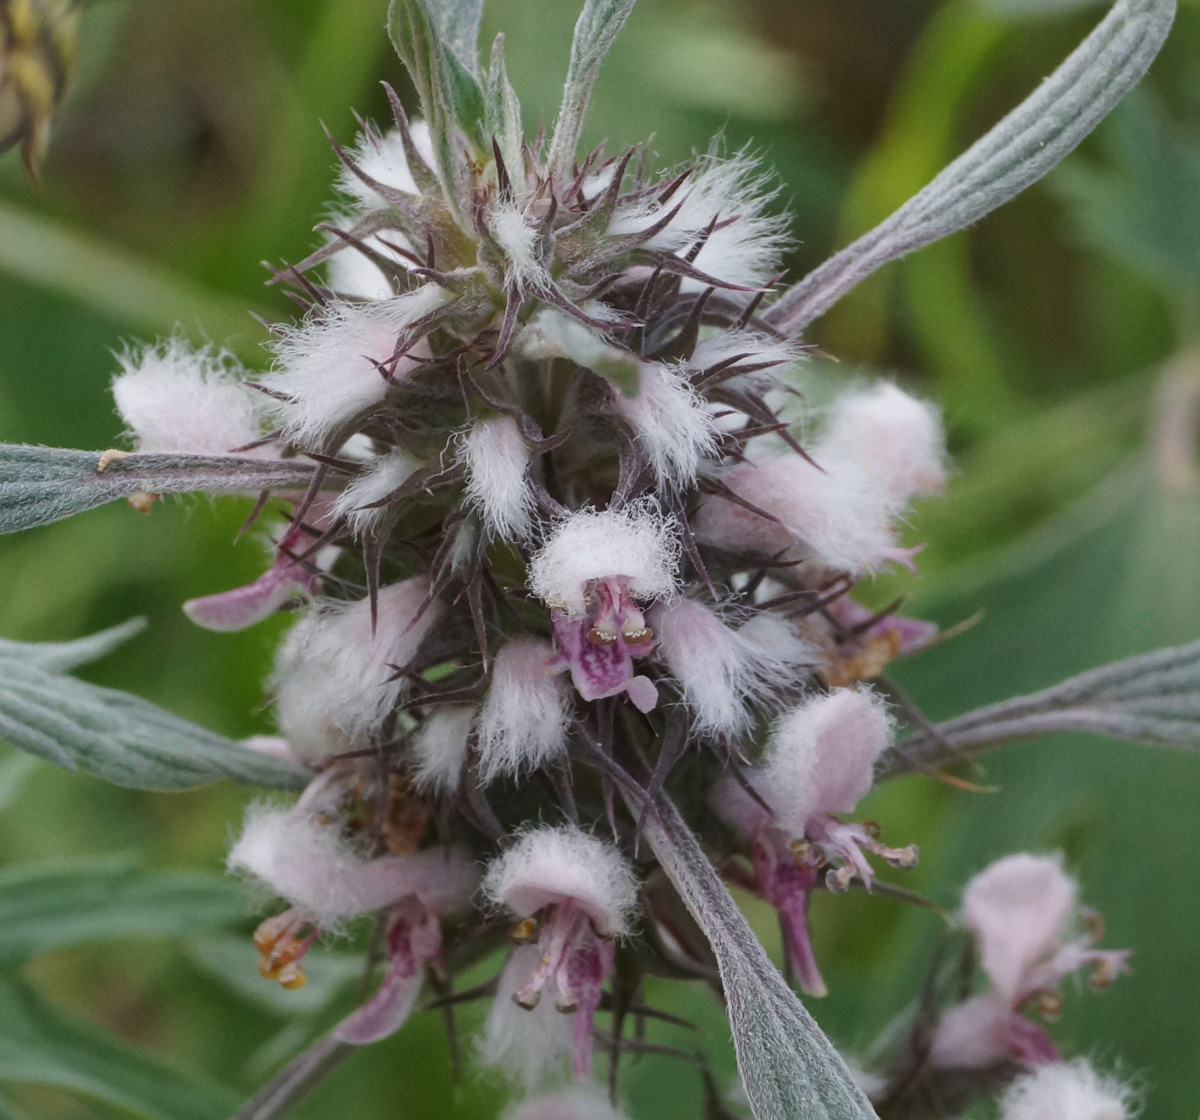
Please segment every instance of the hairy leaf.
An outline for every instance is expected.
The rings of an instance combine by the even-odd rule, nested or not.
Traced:
[[[1148,69],[1168,34],[1176,9],[1176,0],[1118,0],[1105,19],[1050,77],[1026,100],[883,223],[834,256],[783,295],[765,316],[772,326],[790,335],[796,334],[836,303],[843,295],[883,265],[971,225],[1043,177],[1084,139]]]
[[[566,171],[571,168],[582,132],[588,103],[601,65],[634,6],[635,0],[587,0],[576,24],[563,97],[548,156],[548,165],[551,170]]]
[[[881,780],[911,772],[921,765],[941,765],[959,758],[959,753],[995,746],[1008,741],[1061,731],[1089,732],[1137,742],[1200,749],[1200,641],[1124,660],[1076,676],[1052,688],[992,705],[936,726],[936,734],[920,733],[909,737],[881,761]]]
[[[280,788],[303,786],[306,774],[298,767],[250,749],[196,725],[136,696],[82,682],[56,672],[113,644],[112,636],[126,627],[76,643],[51,644],[48,661],[41,645],[7,642],[0,646],[0,740],[71,770],[80,769],[123,787],[158,790],[182,790],[229,776],[249,784]]]
[[[109,939],[135,937],[175,938],[230,925],[246,917],[245,899],[237,884],[224,877],[194,872],[138,872],[136,858],[123,856],[77,858],[8,868],[0,871],[0,969],[8,969],[44,952]]]
[[[0,533],[15,532],[62,519],[138,493],[175,494],[193,492],[257,491],[270,488],[305,489],[311,480],[313,465],[300,460],[277,461],[231,456],[205,456],[135,453],[110,462],[102,472],[97,470],[102,454],[98,452],[0,444]]]
[[[876,1115],[835,1049],[773,965],[688,826],[670,801],[660,796],[656,813],[647,814],[643,827],[646,838],[686,905],[707,937],[717,959],[743,1085],[757,1120],[862,1120]]]
[[[80,666],[102,658],[142,631],[146,625],[145,618],[134,618],[114,627],[80,639],[64,642],[23,643],[0,638],[0,660],[13,657],[32,662],[49,672],[68,672]]]
[[[487,77],[487,90],[485,112],[487,132],[496,140],[509,175],[520,175],[524,164],[523,148],[524,137],[519,100],[507,76],[504,49],[505,39],[503,34],[498,34],[493,44]]]
[[[430,12],[440,38],[466,70],[473,75],[478,75],[479,66],[477,45],[484,4],[482,0],[439,0],[431,6]]]
[[[439,179],[447,202],[461,219],[462,208],[459,186],[461,164],[460,135],[475,143],[477,126],[485,120],[484,96],[476,79],[441,36],[442,21],[432,13],[439,6],[427,0],[391,0],[388,15],[388,31],[395,48],[413,80],[420,98],[422,112],[430,127]]]
[[[236,1105],[236,1097],[228,1088],[205,1077],[169,1065],[140,1052],[101,1029],[64,1014],[20,982],[11,978],[0,981],[0,1081],[43,1085],[76,1092],[134,1114],[158,1120],[222,1120]]]

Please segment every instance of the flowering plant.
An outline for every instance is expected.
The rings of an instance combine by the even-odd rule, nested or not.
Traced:
[[[184,604],[198,626],[235,631],[302,603],[269,680],[280,737],[233,744],[138,700],[76,682],[64,672],[110,649],[129,628],[62,646],[5,646],[0,729],[14,745],[133,788],[180,789],[221,776],[301,794],[251,808],[228,865],[281,903],[254,935],[264,977],[298,988],[315,939],[373,914],[377,932],[362,1005],[273,1079],[239,1116],[276,1116],[347,1052],[395,1033],[427,990],[434,1006],[491,1000],[478,1056],[518,1085],[521,1118],[614,1116],[623,1063],[648,1048],[626,1032],[650,975],[709,982],[725,1000],[747,1105],[760,1120],[925,1116],[1000,1094],[1006,1118],[1126,1116],[1129,1094],[1085,1064],[1066,1061],[1031,1011],[1054,1012],[1062,980],[1086,967],[1101,987],[1125,970],[1125,952],[1096,949],[1100,932],[1054,857],[1002,858],[966,887],[956,976],[935,976],[911,1019],[853,1072],[766,955],[722,881],[743,885],[779,911],[789,972],[810,997],[826,991],[807,927],[811,893],[875,887],[877,866],[911,867],[918,853],[853,813],[873,784],[1005,741],[1068,726],[1148,742],[1195,742],[1200,648],[1166,649],[934,727],[886,688],[886,664],[941,638],[930,624],[860,607],[849,593],[889,565],[917,566],[920,548],[902,539],[906,510],[943,489],[947,460],[938,410],[891,384],[846,388],[803,433],[784,416],[788,391],[803,383],[804,329],[879,266],[975,222],[1047,172],[1075,147],[1147,69],[1171,26],[1173,0],[1119,0],[1096,30],[1031,97],[884,223],[790,288],[777,287],[785,230],[756,161],[711,151],[684,168],[655,175],[646,150],[578,152],[595,75],[634,0],[585,0],[553,132],[527,139],[498,38],[485,67],[476,55],[480,6],[472,0],[393,0],[388,28],[421,100],[413,119],[391,91],[394,128],[367,129],[341,163],[339,215],[316,253],[276,274],[305,308],[299,323],[274,325],[273,367],[255,380],[224,353],[171,341],[124,355],[112,391],[136,449],[89,452],[0,447],[0,530],[34,527],[123,497],[148,510],[158,495],[199,491],[259,495],[252,516],[282,515],[271,565],[257,581]],[[497,966],[483,987],[455,993],[454,979],[485,958]],[[605,1055],[611,1104],[591,1091],[597,1050]],[[977,954],[985,987],[952,983]],[[713,1096],[713,1116],[740,1107]]]

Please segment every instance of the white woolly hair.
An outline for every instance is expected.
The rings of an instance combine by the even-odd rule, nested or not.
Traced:
[[[527,480],[530,452],[516,420],[509,416],[500,415],[476,420],[459,441],[458,460],[465,465],[467,472],[466,500],[482,514],[486,529],[492,537],[519,540],[529,535],[535,510],[535,501]]]
[[[731,550],[747,550],[767,554],[786,553],[789,559],[805,559],[823,568],[863,576],[885,565],[896,543],[889,519],[894,506],[885,490],[873,484],[860,465],[824,454],[819,449],[814,453],[821,470],[793,452],[761,462],[748,461],[735,466],[720,479],[738,495],[777,519],[773,522],[732,501],[714,495],[704,498],[692,525],[700,540]]]
[[[625,1114],[614,1108],[604,1096],[595,1089],[578,1088],[551,1096],[528,1100],[512,1108],[504,1114],[503,1120],[627,1120]]]
[[[616,210],[609,231],[616,235],[638,232],[650,227],[683,202],[678,214],[647,243],[647,248],[677,252],[686,251],[717,217],[718,226],[728,219],[737,219],[710,234],[693,262],[697,269],[731,284],[752,287],[763,284],[779,271],[781,257],[788,244],[786,215],[768,215],[766,209],[776,195],[755,159],[743,151],[730,158],[720,158],[711,152],[700,160],[697,170],[666,203],[644,202]],[[702,290],[704,283],[685,277],[682,283],[684,291]]]
[[[676,523],[665,516],[654,500],[642,500],[616,510],[581,509],[566,516],[554,526],[541,549],[532,558],[529,569],[529,585],[533,593],[554,609],[565,611],[571,618],[582,618],[586,612],[588,583],[607,577],[624,577],[630,594],[643,601],[669,598],[678,586],[678,567],[681,548]]]
[[[983,967],[997,991],[1012,1001],[1021,997],[1029,971],[1058,947],[1060,933],[1077,906],[1078,884],[1063,870],[1061,856],[1015,853],[995,861],[969,881],[963,892],[964,923],[976,939]]]
[[[535,828],[521,835],[515,844],[491,862],[483,879],[483,891],[492,903],[506,908],[520,918],[531,917],[546,907],[571,899],[589,915],[601,936],[627,936],[637,903],[637,882],[625,858],[615,846],[571,825]]]
[[[471,705],[448,705],[436,708],[412,737],[410,750],[413,778],[419,791],[448,796],[456,792],[460,784],[463,766],[466,761],[472,726],[478,711]]]
[[[809,819],[817,813],[851,812],[872,787],[875,762],[892,741],[893,722],[882,698],[865,686],[855,689],[840,689],[807,700],[780,719],[774,727],[762,771],[761,793],[775,813],[778,825],[796,837],[803,836]]]
[[[336,824],[326,823],[308,813],[259,803],[248,810],[241,835],[232,847],[226,862],[229,869],[252,877],[273,896],[282,897],[306,918],[324,929],[337,928],[342,922],[416,894],[441,913],[467,903],[479,880],[478,868],[468,860],[437,848],[407,856],[396,856],[367,860],[351,847]]]
[[[376,364],[391,360],[400,331],[440,306],[449,294],[434,285],[429,284],[393,298],[363,303],[329,303],[320,315],[287,332],[276,342],[277,367],[261,379],[263,385],[285,397],[269,405],[282,422],[287,438],[308,447],[318,448],[338,427],[362,411],[382,402],[389,386]],[[408,357],[397,363],[395,378],[400,379],[417,364]]]
[[[260,439],[263,397],[242,383],[243,372],[231,356],[210,346],[197,349],[181,338],[171,338],[157,345],[116,355],[122,370],[112,381],[112,391],[119,414],[140,451],[213,455],[225,454]],[[276,455],[274,448],[260,448],[238,454]]]
[[[944,489],[946,478],[946,458],[945,437],[939,411],[933,404],[914,398],[893,384],[884,382],[868,390],[844,393],[835,400],[828,411],[826,426],[820,445],[823,451],[837,460],[859,462],[873,484],[887,492],[898,511],[914,497],[937,495]]]
[[[538,232],[529,222],[525,209],[516,202],[498,201],[491,206],[489,215],[491,232],[496,242],[504,252],[507,262],[507,281],[523,291],[544,288],[549,281],[549,276],[537,253]]]
[[[635,429],[641,450],[645,452],[655,472],[660,490],[670,491],[689,486],[694,482],[702,460],[715,454],[716,444],[715,423],[705,401],[692,385],[686,367],[644,363],[639,368],[638,392],[633,399],[614,389],[613,397],[617,410]]]
[[[436,599],[417,621],[416,615],[430,587],[426,577],[418,577],[379,590],[377,627],[373,634],[368,600],[349,602],[318,601],[293,628],[278,653],[272,679],[279,728],[298,758],[313,764],[332,754],[367,746],[371,735],[379,731],[406,688],[404,680],[391,680],[395,667],[407,664],[416,654],[425,636],[444,614],[444,605]]]
[[[773,339],[751,330],[730,330],[720,331],[700,340],[688,360],[688,366],[695,371],[705,370],[722,363],[737,359],[732,368],[751,367],[773,362],[772,368],[727,379],[724,383],[732,387],[746,386],[761,390],[767,388],[774,382],[777,372],[797,362],[803,354],[796,340]]]
[[[372,131],[364,131],[359,137],[350,158],[365,175],[383,185],[408,194],[418,194],[418,189],[407,160],[400,133],[394,128],[381,137]],[[338,190],[349,200],[366,212],[388,206],[387,201],[343,164],[339,169]],[[427,166],[432,167],[434,160],[430,130],[424,121],[419,120],[411,122],[410,131],[415,149]]]
[[[553,998],[542,998],[534,1009],[526,1010],[512,999],[536,968],[540,958],[540,949],[535,945],[524,945],[513,948],[503,971],[480,1042],[478,1058],[483,1065],[495,1068],[522,1084],[527,1094],[535,1092],[550,1072],[570,1055],[573,1046],[572,1017],[558,1011]]]
[[[494,660],[492,680],[478,720],[479,777],[485,785],[503,775],[514,778],[544,765],[561,756],[566,750],[566,733],[570,717],[570,698],[562,677],[549,672],[554,650],[549,643],[533,637],[518,637],[501,648]]]
[[[385,498],[403,484],[422,464],[403,451],[398,449],[375,457],[365,463],[363,471],[336,497],[332,511],[336,516],[345,517],[356,536],[376,525],[386,512],[386,508],[363,508]]]
[[[1013,1081],[1000,1099],[1000,1120],[1130,1120],[1140,1112],[1137,1092],[1114,1076],[1098,1074],[1084,1058],[1072,1061],[1045,1064]]]
[[[816,664],[819,658],[813,647],[801,638],[788,621],[764,611],[736,629],[728,625],[717,611],[692,599],[679,598],[655,608],[649,620],[668,668],[681,686],[685,702],[696,715],[696,728],[702,735],[734,737],[747,729],[752,719],[749,703],[763,700],[781,686],[795,681],[805,666]]]
[[[373,260],[353,246],[348,246],[330,257],[326,264],[327,285],[341,296],[367,300],[388,299],[395,295],[394,283]],[[384,257],[394,259],[398,265],[407,268],[411,262],[407,262],[375,236],[369,236],[363,239],[364,244]],[[394,234],[388,239],[396,244],[408,244],[402,235]]]

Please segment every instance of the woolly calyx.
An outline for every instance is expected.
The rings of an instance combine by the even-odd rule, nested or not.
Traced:
[[[673,491],[688,487],[694,483],[702,461],[713,456],[716,449],[715,422],[702,396],[693,388],[686,367],[644,363],[639,366],[638,390],[632,398],[614,389],[613,398],[616,409],[634,429],[640,450],[646,455],[654,471],[660,491]]]
[[[1085,1059],[1048,1064],[1013,1081],[1000,1100],[1000,1120],[1131,1120],[1137,1113],[1137,1095],[1131,1088],[1115,1078],[1097,1073]]]
[[[325,823],[304,812],[256,804],[249,809],[241,835],[227,856],[229,870],[250,876],[272,894],[287,901],[301,917],[323,929],[333,929],[358,915],[389,906],[408,896],[418,896],[441,914],[464,904],[479,879],[473,865],[436,848],[411,855],[366,859],[351,847],[334,823]]]
[[[568,697],[562,682],[551,673],[552,647],[541,639],[519,636],[501,648],[494,660],[491,683],[478,720],[479,758],[479,777],[486,784],[503,775],[514,777],[547,764],[562,755],[566,748],[566,733],[570,718]]]
[[[406,482],[420,467],[421,463],[402,450],[393,450],[385,454],[374,457],[364,464],[362,471],[337,497],[332,508],[334,515],[345,519],[356,536],[360,536],[381,521],[387,510],[383,507],[371,508],[374,503],[381,502]]]
[[[466,501],[481,514],[488,533],[494,538],[521,540],[529,535],[536,506],[527,476],[531,460],[530,450],[515,419],[503,415],[476,420],[464,434],[459,448],[458,459],[467,469]]]
[[[411,739],[412,776],[419,790],[437,795],[455,794],[460,785],[463,767],[467,759],[472,729],[478,709],[469,705],[448,705],[434,710]]]
[[[894,385],[884,382],[866,391],[845,393],[836,398],[828,413],[826,427],[821,443],[822,452],[836,461],[855,461],[861,463],[872,482],[886,492],[899,510],[913,498],[941,494],[946,482],[945,437],[939,412],[934,405],[912,397]]]
[[[380,590],[377,602],[378,616],[373,633],[369,601],[318,601],[291,630],[278,655],[272,680],[279,728],[299,758],[312,763],[334,754],[365,747],[382,728],[406,686],[396,671],[413,660],[425,636],[444,614],[444,605],[434,599],[417,618],[430,590],[426,577],[417,577]]]
[[[419,364],[417,358],[430,356],[423,342],[406,348],[402,333],[446,302],[450,294],[434,285],[428,284],[400,296],[363,303],[330,303],[300,326],[286,332],[275,345],[277,367],[260,381],[273,395],[269,407],[284,425],[284,436],[303,447],[324,451],[326,439],[353,417],[382,403],[392,382],[401,381]],[[395,356],[410,348],[413,356]]]
[[[182,339],[174,338],[158,345],[117,355],[123,371],[112,381],[112,391],[119,414],[141,452],[219,455],[235,452],[243,455],[274,456],[273,448],[245,448],[261,438],[260,405],[257,395],[242,382],[243,373],[231,357],[210,347],[195,349]]]
[[[753,288],[763,284],[778,272],[781,256],[787,245],[786,222],[764,212],[772,196],[755,161],[742,153],[726,160],[708,155],[675,196],[664,202],[656,199],[618,207],[608,229],[615,237],[645,231],[661,223],[672,210],[678,211],[647,243],[647,247],[683,255],[699,247],[692,261],[695,268],[729,286]],[[681,286],[685,292],[701,291],[706,285],[697,279],[685,278]]]
[[[805,667],[816,663],[816,653],[783,618],[763,612],[734,630],[715,610],[692,599],[682,597],[656,607],[650,617],[666,665],[681,687],[684,699],[695,715],[695,730],[706,736],[735,736],[746,730],[751,721],[750,702],[762,701],[783,686],[803,678]]]
[[[562,611],[571,619],[580,619],[587,611],[592,584],[607,577],[620,577],[627,592],[637,600],[667,599],[677,588],[680,545],[676,527],[652,501],[642,501],[614,510],[581,509],[566,516],[554,526],[541,549],[532,558],[529,571],[529,589],[552,609]]]
[[[490,864],[483,883],[484,892],[494,904],[505,907],[519,918],[530,918],[546,907],[572,901],[586,913],[602,937],[627,935],[637,896],[637,884],[625,859],[614,846],[572,826],[539,828],[525,833],[515,844]]]
[[[370,129],[359,135],[350,160],[364,176],[394,191],[416,196],[419,191],[408,162],[400,132],[394,129],[381,136]],[[389,203],[380,193],[347,167],[342,167],[339,172],[337,190],[363,213],[387,208]],[[427,167],[432,167],[434,160],[430,130],[425,121],[411,122],[410,133],[416,152]]]

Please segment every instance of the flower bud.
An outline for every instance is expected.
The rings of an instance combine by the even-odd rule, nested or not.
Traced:
[[[535,503],[527,478],[531,455],[518,424],[511,416],[501,415],[476,420],[462,438],[458,456],[467,468],[467,501],[481,512],[488,533],[494,537],[515,540],[526,538],[531,529]]]

